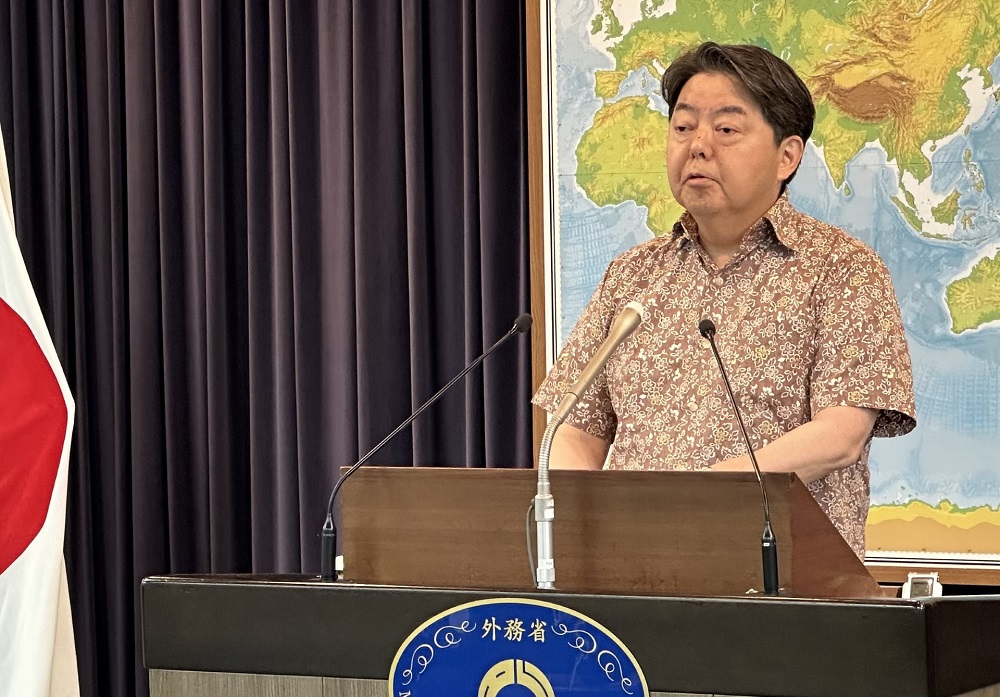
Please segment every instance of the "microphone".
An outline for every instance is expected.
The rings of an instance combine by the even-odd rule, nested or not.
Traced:
[[[763,482],[761,472],[735,397],[719,352],[715,342],[716,326],[710,318],[704,318],[699,323],[699,332],[709,342],[723,378],[726,391],[737,418],[738,422],[761,492],[763,502],[764,526],[761,540],[764,587],[765,594],[777,595],[779,591],[777,545],[772,529],[767,494]]]
[[[350,476],[397,434],[411,423],[431,405],[435,402],[462,378],[481,363],[488,356],[514,336],[528,331],[533,323],[530,313],[523,313],[515,321],[514,325],[507,333],[439,390],[343,474],[336,483],[329,498],[325,520],[321,534],[322,549],[321,570],[322,581],[335,581],[335,564],[337,533],[333,520],[333,511],[336,495],[346,480]]]
[[[580,397],[584,394],[604,368],[611,356],[621,343],[632,334],[643,321],[645,310],[641,303],[632,300],[623,308],[612,325],[606,338],[590,361],[584,368],[575,383],[566,393],[555,411],[553,418],[561,423],[573,410]]]
[[[555,573],[552,540],[552,524],[554,520],[554,504],[549,481],[549,456],[555,432],[575,407],[580,398],[603,370],[612,355],[619,345],[633,333],[643,321],[645,309],[639,302],[633,301],[627,304],[615,319],[606,338],[583,370],[575,383],[566,393],[560,402],[542,437],[539,453],[537,492],[533,502],[537,538],[536,587],[542,589],[554,589]]]

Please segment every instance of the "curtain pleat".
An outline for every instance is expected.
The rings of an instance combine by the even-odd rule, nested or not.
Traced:
[[[148,692],[140,651],[139,583],[146,576],[173,573],[316,573],[325,501],[338,475],[507,330],[528,305],[523,5],[479,0],[206,2],[202,0],[42,0],[7,4],[0,14],[0,114],[12,178],[18,239],[78,405],[71,464],[66,550],[83,694],[104,697]],[[531,466],[530,346],[523,336],[496,354],[375,456],[374,465]]]

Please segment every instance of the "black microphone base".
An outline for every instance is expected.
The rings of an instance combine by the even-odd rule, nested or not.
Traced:
[[[779,595],[779,583],[777,545],[769,526],[766,527],[762,542],[762,554],[764,589],[764,593],[768,595]]]
[[[330,516],[328,517],[324,525],[321,535],[321,580],[331,582],[337,580],[336,561],[337,533]]]

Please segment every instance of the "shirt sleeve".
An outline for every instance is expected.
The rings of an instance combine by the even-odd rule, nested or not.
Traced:
[[[817,288],[814,308],[816,323],[816,360],[811,372],[811,410],[813,414],[828,406],[856,406],[880,411],[872,432],[876,438],[906,434],[916,426],[911,363],[899,309],[888,271],[876,253],[853,239],[831,257],[826,277]]]
[[[615,313],[614,301],[608,290],[609,267],[585,309],[578,320],[558,358],[532,399],[533,404],[542,408],[551,414],[556,410],[565,392],[572,386],[607,336]],[[580,398],[574,409],[564,422],[608,442],[613,442],[617,427],[617,419],[613,407],[606,374],[603,370],[589,388]]]

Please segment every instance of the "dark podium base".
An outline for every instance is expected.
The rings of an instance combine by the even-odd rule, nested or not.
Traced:
[[[535,597],[569,607],[603,624],[628,646],[643,670],[652,694],[749,695],[764,697],[945,697],[964,695],[1000,696],[1000,597],[971,596],[908,601],[891,599],[827,600],[751,597],[653,597],[473,591],[322,583],[307,577],[153,577],[142,584],[143,648],[153,697],[300,695],[365,697],[388,694],[386,682],[395,652],[411,632],[423,622],[448,608],[480,598]]]

